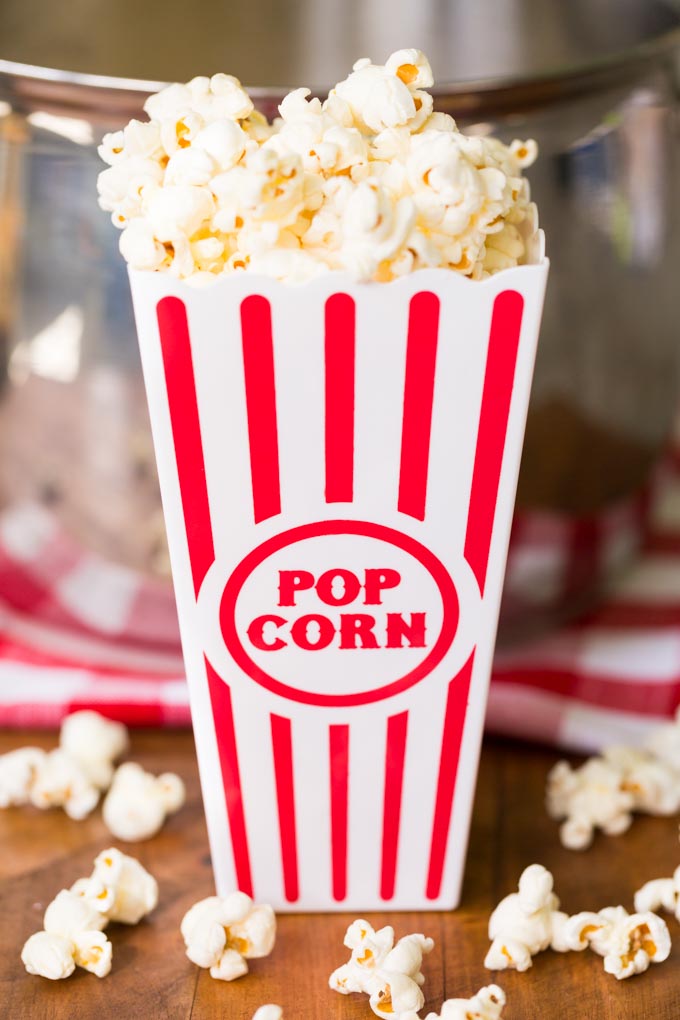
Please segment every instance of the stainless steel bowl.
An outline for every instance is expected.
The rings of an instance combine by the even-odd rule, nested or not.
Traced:
[[[420,45],[431,57],[438,81],[436,107],[450,112],[471,131],[538,139],[541,155],[530,174],[553,266],[532,399],[519,492],[515,550],[510,559],[502,623],[505,636],[585,605],[635,551],[644,514],[625,510],[644,506],[644,492],[671,430],[678,398],[678,270],[680,255],[676,69],[680,21],[675,5],[645,0],[485,0],[397,5],[391,0],[252,2],[245,6],[204,3],[199,18],[187,21],[185,4],[87,3],[66,24],[58,8],[37,20],[23,0],[5,0],[0,13],[0,197],[0,508],[39,501],[82,546],[144,575],[166,574],[162,524],[125,268],[117,250],[117,233],[96,206],[97,144],[103,132],[140,113],[143,98],[162,81],[226,68],[251,84],[259,106],[270,116],[287,88],[309,83],[321,94],[363,53],[379,59],[402,44]],[[568,554],[530,543],[536,521],[563,538]],[[595,557],[596,536],[608,533],[611,542]]]

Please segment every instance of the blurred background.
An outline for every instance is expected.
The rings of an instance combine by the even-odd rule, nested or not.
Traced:
[[[537,139],[541,156],[528,174],[548,240],[552,268],[525,445],[501,623],[501,647],[509,647],[592,612],[638,562],[660,517],[675,507],[673,431],[678,406],[680,285],[678,82],[680,71],[680,2],[653,0],[432,0],[409,4],[386,0],[252,0],[246,5],[204,2],[194,5],[70,0],[67,9],[28,0],[2,0],[0,18],[0,629],[4,634],[3,659],[70,670],[73,685],[63,703],[90,702],[80,686],[85,669],[113,683],[115,671],[137,680],[119,696],[145,722],[152,674],[170,684],[159,717],[169,722],[187,719],[179,644],[150,435],[124,261],[117,252],[117,232],[95,202],[101,134],[140,114],[145,96],[162,82],[223,70],[240,77],[269,117],[288,88],[307,85],[322,96],[363,55],[381,63],[396,48],[415,45],[428,53],[436,76],[435,108],[449,112],[469,132]],[[62,709],[42,679],[43,714],[13,701],[0,720],[53,721]],[[657,717],[669,713],[677,700],[674,687],[653,707]]]

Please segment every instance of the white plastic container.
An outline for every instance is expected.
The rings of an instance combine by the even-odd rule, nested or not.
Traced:
[[[161,273],[130,273],[164,506],[217,890],[223,894],[237,887],[282,910],[443,909],[458,905],[512,512],[548,264],[542,257],[538,264],[506,271],[479,283],[443,270],[423,270],[389,284],[360,284],[333,272],[299,287],[241,273],[204,289],[193,288]]]

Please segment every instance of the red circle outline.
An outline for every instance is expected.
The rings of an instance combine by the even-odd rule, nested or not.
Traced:
[[[373,523],[353,520],[333,520],[303,525],[281,533],[267,540],[250,552],[235,569],[226,583],[220,604],[219,617],[221,630],[227,649],[234,661],[249,677],[272,693],[299,703],[325,707],[348,707],[373,703],[396,695],[410,688],[430,673],[440,662],[450,647],[458,627],[459,615],[459,601],[453,581],[441,561],[429,550],[415,539],[391,528]],[[242,587],[255,568],[274,553],[285,547],[306,539],[341,534],[356,535],[380,540],[400,548],[420,562],[434,580],[442,596],[443,616],[441,630],[433,648],[420,664],[403,676],[383,687],[370,691],[347,694],[320,694],[296,689],[270,676],[248,655],[238,635],[235,619],[236,603]]]

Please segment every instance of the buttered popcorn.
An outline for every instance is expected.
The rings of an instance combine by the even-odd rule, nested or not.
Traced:
[[[334,971],[329,978],[329,988],[346,995],[356,992],[368,994],[370,1007],[377,1016],[389,1016],[397,1020],[409,1020],[424,1006],[424,997],[421,988],[425,980],[421,970],[423,956],[430,952],[434,945],[433,940],[421,934],[413,934],[403,937],[395,945],[393,927],[387,926],[375,931],[367,921],[360,919],[352,923],[345,934],[344,945],[351,950],[350,960]]]
[[[217,980],[232,981],[248,972],[248,960],[265,957],[272,952],[276,935],[276,917],[270,905],[255,905],[249,896],[237,891],[224,898],[212,896],[194,904],[185,915],[181,923],[181,931],[185,944],[187,957],[199,967],[210,970],[210,975]]]
[[[126,762],[117,769],[103,804],[102,817],[109,831],[120,840],[131,842],[149,839],[158,832],[169,815],[179,810],[184,803],[186,796],[184,784],[180,777],[173,773],[166,773],[156,776],[146,771],[136,763]]]
[[[626,831],[632,823],[634,812],[665,816],[676,814],[680,809],[680,725],[677,718],[674,722],[655,729],[649,735],[645,748],[641,749],[618,745],[605,748],[599,756],[592,757],[578,768],[573,768],[565,761],[558,762],[548,774],[546,801],[547,812],[553,819],[561,820],[560,837],[562,844],[571,849],[586,849],[592,842],[595,831],[599,829],[608,835],[617,835]]]
[[[652,880],[646,883],[635,893],[634,903],[636,912],[656,911],[660,909],[673,914],[680,922],[680,866],[674,870],[673,877]]]
[[[110,921],[135,925],[157,905],[158,889],[155,879],[134,859],[111,847],[97,857],[91,877],[78,879],[70,889],[61,890],[46,909],[43,921],[43,930],[31,936],[24,945],[21,957],[28,973],[54,980],[67,978],[78,966],[100,977],[106,977],[111,971],[113,948],[104,931]]]
[[[521,972],[532,967],[532,957],[550,947],[555,951],[564,952],[569,948],[565,942],[564,931],[569,916],[559,910],[559,901],[553,890],[553,875],[541,865],[533,864],[525,869],[520,877],[518,891],[505,897],[494,910],[489,921],[489,937],[492,942],[484,962],[485,967],[492,970],[515,969]]]
[[[668,958],[671,948],[670,936],[665,921],[650,911],[629,914],[622,906],[606,908],[596,913],[584,912],[570,917],[565,927],[565,939],[569,949],[582,950],[588,946],[604,959],[604,970],[621,980],[646,971],[652,963],[660,963]]]
[[[483,988],[475,995],[468,999],[457,998],[444,1001],[440,1014],[430,1013],[423,1020],[501,1020],[506,1000],[505,994],[501,988],[496,985],[490,985]]]
[[[537,215],[523,171],[536,157],[535,142],[515,140],[509,147],[492,138],[463,136],[450,116],[433,111],[432,72],[426,56],[416,49],[394,52],[382,66],[363,57],[322,103],[306,89],[293,90],[279,105],[280,118],[270,125],[257,111],[238,80],[223,73],[169,86],[146,101],[147,123],[133,120],[122,130],[105,136],[98,151],[109,167],[98,176],[99,203],[121,230],[120,251],[134,269],[166,271],[197,284],[243,269],[298,283],[330,270],[346,271],[363,280],[388,281],[419,268],[442,267],[476,279],[530,260],[537,243]]]

